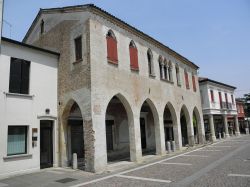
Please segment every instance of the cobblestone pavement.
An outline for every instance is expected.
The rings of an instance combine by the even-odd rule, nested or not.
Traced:
[[[68,169],[56,169],[42,170],[38,172],[6,179],[0,181],[0,187],[8,186],[12,187],[41,186],[56,186],[79,187],[83,186],[92,187],[113,187],[134,186],[146,186],[150,187],[159,186],[182,187],[194,187],[198,186],[205,187],[207,186],[212,187],[250,187],[250,136],[242,136],[240,137],[227,139],[213,144],[180,153],[176,155],[169,156],[143,164],[134,166],[130,166],[130,169],[108,173],[100,174],[94,174],[81,171],[76,171]]]

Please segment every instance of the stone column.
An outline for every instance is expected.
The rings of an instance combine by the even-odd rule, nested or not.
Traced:
[[[140,127],[140,115],[134,115],[134,119],[130,122],[129,123],[129,131],[130,149],[130,157],[132,162],[141,162],[142,158],[141,140]]]
[[[159,120],[154,120],[155,130],[155,134],[156,150],[156,154],[159,155],[165,155],[166,151],[165,144],[165,137],[164,126],[164,122],[163,117],[159,117]]]
[[[169,66],[169,81],[173,82],[171,81],[173,81],[172,68],[173,67]]]
[[[223,115],[223,119],[225,132],[225,138],[228,138],[229,136],[228,123],[227,119],[227,115]]]
[[[236,130],[236,136],[239,136],[240,134],[239,126],[238,117],[239,116],[235,115],[234,118]]]
[[[176,146],[176,149],[179,150],[182,148],[182,139],[181,128],[180,119],[178,116],[176,120],[174,118],[173,121],[173,126],[174,138]]]
[[[191,117],[189,118],[191,119],[186,119],[187,123],[187,127],[188,139],[189,146],[194,146],[195,144],[194,136],[193,121]]]
[[[161,70],[162,76],[162,77],[160,78],[165,79],[164,67],[164,63],[160,63],[161,67],[160,72]]]
[[[217,141],[216,140],[215,131],[214,126],[214,122],[213,115],[212,114],[208,115],[209,117],[209,122],[210,130],[212,141],[213,142]]]

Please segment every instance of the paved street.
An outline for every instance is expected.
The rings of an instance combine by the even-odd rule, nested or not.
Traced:
[[[243,136],[239,138],[233,138],[193,150],[180,153],[171,157],[167,156],[160,160],[138,166],[122,171],[103,174],[94,174],[80,171],[76,171],[64,169],[52,169],[30,174],[2,180],[0,182],[0,187],[7,186],[15,187],[34,186],[69,186],[76,187],[80,186],[95,187],[106,187],[133,186],[164,186],[179,187],[183,186],[192,187],[198,186],[221,187],[225,186],[229,187],[233,186],[242,187],[246,187],[250,186],[250,136]]]

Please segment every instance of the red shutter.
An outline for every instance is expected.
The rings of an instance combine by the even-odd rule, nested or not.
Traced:
[[[227,109],[228,107],[228,100],[227,93],[225,93],[225,97],[226,103]]]
[[[132,70],[139,70],[138,61],[138,55],[137,48],[133,47],[129,47],[130,55],[130,66]]]
[[[211,100],[213,103],[214,101],[214,95],[213,90],[210,90]]]
[[[195,93],[196,91],[196,84],[195,77],[196,76],[192,75],[192,79],[193,89]]]
[[[189,81],[188,74],[189,73],[185,72],[185,78],[186,88],[189,89],[190,88],[189,85]]]
[[[107,42],[107,57],[109,62],[117,64],[118,62],[117,47],[117,41],[113,38],[108,36],[107,38],[106,36]]]

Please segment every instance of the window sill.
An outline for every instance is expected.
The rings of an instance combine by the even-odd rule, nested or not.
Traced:
[[[139,72],[139,68],[134,68],[130,67],[131,71],[138,72]]]
[[[83,59],[80,59],[73,62],[74,65],[79,63],[83,61]]]
[[[181,84],[179,83],[177,83],[177,86],[181,87]]]
[[[12,160],[16,159],[27,158],[31,158],[32,156],[32,154],[19,154],[21,155],[17,155],[7,156],[3,157],[4,160],[11,160],[14,159]]]
[[[155,78],[156,76],[157,75],[149,74],[150,79],[151,78]]]
[[[108,59],[108,63],[113,65],[118,66],[118,59],[117,61]]]
[[[20,97],[27,98],[32,98],[35,96],[33,95],[26,94],[12,93],[8,93],[4,92],[5,95],[8,96]]]
[[[175,84],[174,83],[173,81],[166,80],[168,79],[162,79],[162,77],[160,80],[171,84]]]

